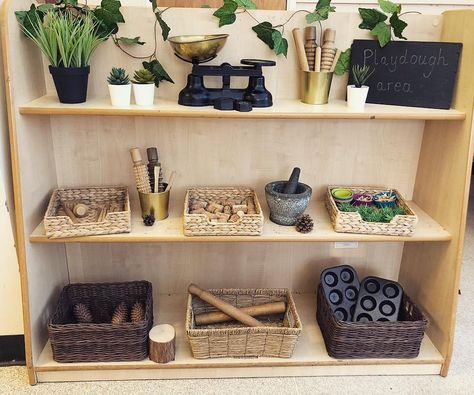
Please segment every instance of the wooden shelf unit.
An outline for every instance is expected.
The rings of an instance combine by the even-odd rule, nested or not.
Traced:
[[[474,57],[474,11],[452,11],[440,16],[407,15],[411,40],[463,42],[463,50],[452,110],[439,110],[371,105],[362,113],[349,112],[343,105],[346,78],[334,78],[329,105],[316,108],[298,103],[298,77],[296,57],[279,58],[277,67],[266,70],[267,87],[275,97],[275,107],[246,114],[180,107],[172,102],[185,82],[190,66],[177,60],[165,42],[158,43],[161,62],[172,72],[176,85],[163,84],[157,92],[157,106],[147,109],[112,109],[105,100],[106,76],[113,65],[133,70],[138,65],[108,42],[95,55],[89,85],[90,102],[76,106],[62,106],[52,99],[54,87],[39,51],[21,33],[13,11],[29,8],[30,0],[5,0],[1,20],[15,200],[16,231],[24,311],[26,358],[30,383],[49,381],[156,378],[394,374],[447,374],[451,358],[471,166],[471,143],[474,82],[471,71]],[[174,364],[157,366],[148,361],[134,363],[56,364],[51,359],[46,323],[62,288],[69,282],[127,281],[147,278],[153,282],[159,322],[173,322],[178,332],[178,357]],[[327,356],[315,318],[315,289],[322,269],[340,263],[353,264],[360,276],[373,275],[399,280],[407,293],[427,313],[430,323],[417,360],[336,360]],[[236,288],[288,287],[295,293],[304,321],[304,332],[292,359],[193,360],[183,336],[184,299],[181,295],[190,281],[207,288]],[[313,186],[313,202],[309,211],[315,216],[316,230],[310,235],[300,235],[267,222],[261,238],[185,238],[180,231],[180,200],[186,188],[195,185],[246,185],[254,187],[262,201],[264,184],[288,173],[295,164],[303,169],[303,181]],[[41,223],[52,190],[59,186],[127,185],[135,212],[132,234],[64,240],[46,240]],[[415,234],[411,239],[334,233],[321,202],[326,185],[387,185],[398,189],[421,217]],[[146,147],[157,145],[166,170],[178,171],[170,219],[145,230],[139,220],[128,149],[134,146]],[[275,59],[271,51],[262,43],[243,47],[244,40],[255,40],[251,19],[242,17],[238,24],[224,27],[231,37],[219,57],[235,65],[244,57]],[[208,9],[169,9],[166,16],[175,34],[194,34],[217,29]],[[125,36],[137,33],[137,26],[144,41],[153,42],[154,17],[148,8],[126,7],[124,12],[127,23],[120,30]],[[337,47],[347,48],[353,39],[370,37],[367,32],[358,29],[359,15],[336,13],[324,26],[338,29]],[[254,11],[261,20],[286,20],[291,14],[277,11]],[[287,26],[287,30],[304,25],[304,15],[295,16]],[[337,246],[336,241],[359,241],[358,245]]]

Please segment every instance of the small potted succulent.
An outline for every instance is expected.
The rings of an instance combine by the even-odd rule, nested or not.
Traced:
[[[149,70],[143,69],[135,71],[133,81],[132,79],[133,86],[133,90],[136,104],[140,106],[151,106],[154,104],[155,82],[155,77]]]
[[[353,65],[352,72],[353,77],[354,85],[347,85],[347,104],[350,109],[358,111],[363,111],[365,106],[366,101],[369,90],[369,87],[364,85],[373,73],[375,71],[368,66]]]
[[[126,72],[123,68],[119,68],[113,67],[107,80],[108,82],[110,96],[111,98],[112,106],[119,107],[127,107],[130,105],[131,95],[131,86],[129,77]]]

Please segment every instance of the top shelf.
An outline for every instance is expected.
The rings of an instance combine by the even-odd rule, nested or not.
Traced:
[[[125,108],[112,107],[109,98],[101,98],[95,97],[89,98],[87,102],[82,104],[60,104],[55,96],[43,96],[20,107],[20,113],[30,115],[88,115],[121,116],[173,117],[190,118],[231,118],[254,119],[363,119],[398,120],[465,120],[466,113],[454,109],[446,110],[372,104],[367,104],[365,110],[361,112],[353,111],[348,109],[345,101],[339,100],[332,101],[325,105],[307,105],[298,100],[284,99],[277,99],[273,107],[255,109],[248,113],[244,113],[233,111],[219,111],[209,107],[186,107],[169,100],[157,100],[155,105],[151,107],[140,107],[133,104],[129,107]]]

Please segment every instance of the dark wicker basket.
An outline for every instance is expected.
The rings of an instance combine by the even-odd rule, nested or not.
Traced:
[[[398,322],[354,322],[337,320],[328,303],[320,285],[318,289],[317,300],[317,320],[323,336],[328,354],[333,358],[342,359],[383,358],[414,358],[418,356],[421,344],[428,321],[416,305],[404,294]]]
[[[48,323],[48,331],[53,353],[54,360],[61,363],[83,362],[137,361],[145,359],[148,355],[148,334],[153,325],[153,307],[152,284],[146,281],[139,281],[135,282],[91,284],[73,284],[65,286],[60,296],[58,304]],[[113,312],[118,303],[124,302],[130,307],[136,301],[142,302],[145,307],[145,321],[133,323],[129,322],[113,326],[110,322]],[[77,324],[73,316],[73,306],[78,303],[82,303],[88,306],[96,322],[89,324]]]

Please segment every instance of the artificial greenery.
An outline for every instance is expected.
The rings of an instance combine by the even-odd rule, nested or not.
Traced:
[[[364,205],[356,207],[349,203],[343,203],[339,205],[339,210],[343,212],[358,212],[360,215],[363,221],[370,222],[380,222],[387,223],[391,221],[395,216],[400,215],[406,215],[405,210],[399,206],[379,208],[375,206],[364,206]]]
[[[374,72],[375,70],[368,66],[353,65],[352,70],[353,79],[355,87],[357,88],[361,88]]]
[[[155,81],[155,76],[149,70],[145,69],[142,69],[135,71],[134,76],[132,82],[136,84],[153,84]]]
[[[113,67],[107,80],[110,85],[128,85],[130,82],[129,76],[126,73],[125,69]]]

